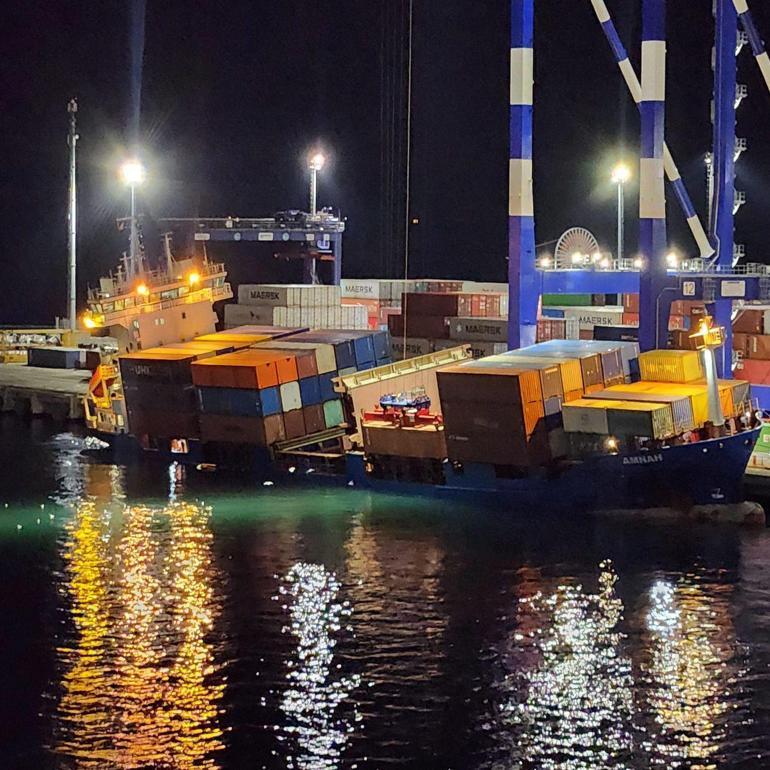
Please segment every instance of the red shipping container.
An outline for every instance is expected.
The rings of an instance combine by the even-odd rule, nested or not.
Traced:
[[[554,339],[566,339],[566,319],[560,319],[542,318],[537,320],[537,342],[548,341]]]
[[[747,351],[749,359],[764,360],[770,360],[770,335],[752,335],[748,337]]]
[[[733,331],[748,334],[762,334],[764,330],[764,316],[763,311],[757,310],[742,310],[733,322]]]
[[[392,315],[388,317],[388,325],[391,336],[395,338],[403,337],[406,329],[406,336],[410,337],[430,339],[448,339],[450,329],[444,317],[420,316],[412,316],[409,310],[409,316],[405,325],[403,315]]]
[[[680,315],[673,315],[673,314],[669,316],[669,324],[668,326],[669,330],[682,329],[686,329],[686,320],[684,316]]]
[[[407,315],[411,317],[423,316],[438,317],[445,317],[462,315],[458,312],[460,294],[444,294],[432,292],[424,293],[402,293],[402,310],[406,309]]]
[[[748,356],[749,344],[749,335],[741,333],[733,333],[733,351],[742,353],[744,356]]]
[[[632,293],[630,294],[623,294],[623,303],[625,311],[629,313],[639,313],[639,293]]]
[[[303,411],[300,407],[299,409],[291,410],[283,414],[286,438],[288,439],[297,438],[306,435],[306,428],[303,413]]]
[[[735,374],[751,383],[759,385],[770,385],[770,361],[762,360],[748,360],[744,359],[739,367],[735,369]]]
[[[622,324],[630,326],[639,326],[639,312],[624,312],[622,316]]]
[[[308,435],[324,431],[326,428],[323,407],[321,404],[308,406],[302,408],[306,431]]]

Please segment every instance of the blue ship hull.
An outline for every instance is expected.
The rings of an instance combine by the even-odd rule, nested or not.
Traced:
[[[731,504],[743,501],[743,476],[761,427],[737,435],[666,448],[657,451],[599,456],[518,479],[498,478],[493,464],[467,464],[459,474],[449,462],[444,463],[444,483],[435,485],[390,479],[373,478],[367,471],[363,453],[349,453],[347,460],[347,476],[356,486],[397,493],[426,494],[443,498],[515,508],[530,506],[552,510],[630,510],[667,507],[685,511],[695,505]]]

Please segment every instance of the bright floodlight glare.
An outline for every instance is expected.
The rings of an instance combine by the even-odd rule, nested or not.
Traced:
[[[551,258],[547,256],[544,256],[540,258],[540,263],[541,267],[546,268],[550,267],[552,263],[552,262]]]
[[[610,264],[609,260],[605,257],[599,262],[600,267],[604,269],[608,269],[610,265]]]
[[[641,269],[643,262],[642,258],[637,257],[633,260],[633,264],[634,268]]]
[[[612,182],[616,184],[622,184],[630,180],[631,172],[628,166],[622,163],[619,163],[613,168],[611,176]]]
[[[84,316],[83,321],[84,326],[88,329],[92,329],[96,327],[96,322],[89,316]]]
[[[582,263],[584,259],[583,255],[579,252],[574,252],[571,257],[572,264],[575,265]]]
[[[317,152],[312,154],[309,160],[309,165],[312,170],[319,171],[322,169],[325,164],[326,158],[322,152]]]
[[[200,281],[200,274],[197,272],[191,272],[188,277],[188,281],[191,286],[198,284]]]
[[[595,262],[599,262],[602,258],[602,256],[600,252],[594,252],[592,256],[592,261]]]
[[[666,263],[669,268],[676,268],[678,265],[678,257],[676,253],[672,251],[666,255]]]
[[[146,170],[140,161],[134,159],[126,161],[122,165],[120,171],[124,183],[130,186],[135,186],[140,185],[146,180]]]

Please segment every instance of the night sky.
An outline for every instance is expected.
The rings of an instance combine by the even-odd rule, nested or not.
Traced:
[[[402,274],[405,58],[407,0],[291,1],[278,3],[147,1],[140,135],[150,179],[141,195],[149,216],[268,215],[280,208],[306,208],[307,185],[303,162],[307,149],[321,142],[332,158],[320,181],[319,204],[339,206],[348,219],[343,273],[350,276]],[[131,49],[137,41],[127,2],[63,3],[13,0],[3,17],[0,205],[3,240],[0,252],[0,323],[43,323],[64,312],[66,298],[67,100],[79,97],[80,271],[81,306],[86,286],[117,263],[122,244],[113,220],[127,212],[127,192],[118,184],[114,166],[126,155],[132,114]],[[414,0],[411,213],[421,221],[412,231],[411,275],[504,279],[507,225],[508,3],[503,0]],[[538,0],[536,25],[535,182],[537,241],[548,242],[571,224],[590,227],[605,247],[613,250],[615,211],[609,170],[621,154],[633,165],[640,126],[588,1]],[[710,55],[713,32],[710,0],[670,2],[667,140],[701,215],[705,215],[703,155],[709,148]],[[749,150],[738,163],[738,189],[746,190],[749,202],[736,217],[736,240],[746,244],[750,261],[765,261],[763,229],[770,201],[767,184],[770,173],[770,100],[747,46],[739,57],[739,81],[749,85],[749,97],[739,110],[737,135],[748,138]],[[639,2],[608,3],[638,68]],[[244,246],[226,256],[238,277],[265,276],[271,254]],[[686,253],[693,245],[669,189],[669,242]],[[637,239],[635,186],[628,186],[627,250]],[[756,24],[770,38],[770,6],[754,1]]]

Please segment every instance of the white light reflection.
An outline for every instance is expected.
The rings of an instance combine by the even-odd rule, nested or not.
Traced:
[[[733,659],[735,644],[728,599],[729,586],[710,586],[708,594],[698,586],[657,581],[650,590],[646,625],[648,643],[642,668],[643,693],[653,720],[641,747],[649,754],[649,766],[669,769],[687,767],[709,770],[718,767],[715,754],[725,737],[724,719],[731,707],[728,691],[738,676]]]
[[[285,601],[291,624],[282,630],[296,637],[296,653],[286,662],[288,686],[280,702],[280,708],[287,717],[287,723],[278,727],[279,740],[286,743],[286,767],[307,770],[337,768],[355,722],[361,718],[355,711],[351,718],[342,713],[341,705],[360,684],[360,675],[339,675],[339,664],[334,666],[334,652],[344,621],[353,612],[348,603],[337,601],[340,585],[335,575],[321,565],[300,562],[293,566],[285,577],[277,599]]]
[[[514,728],[515,744],[510,750],[525,766],[545,770],[595,770],[627,767],[634,748],[630,727],[633,711],[631,662],[622,652],[622,636],[617,627],[622,618],[623,606],[614,589],[617,578],[609,561],[600,564],[599,591],[590,594],[579,585],[561,585],[550,596],[539,592],[520,600],[518,624],[520,632],[515,635],[516,658],[530,663],[529,670],[521,671],[517,698],[505,708],[507,719]]]

